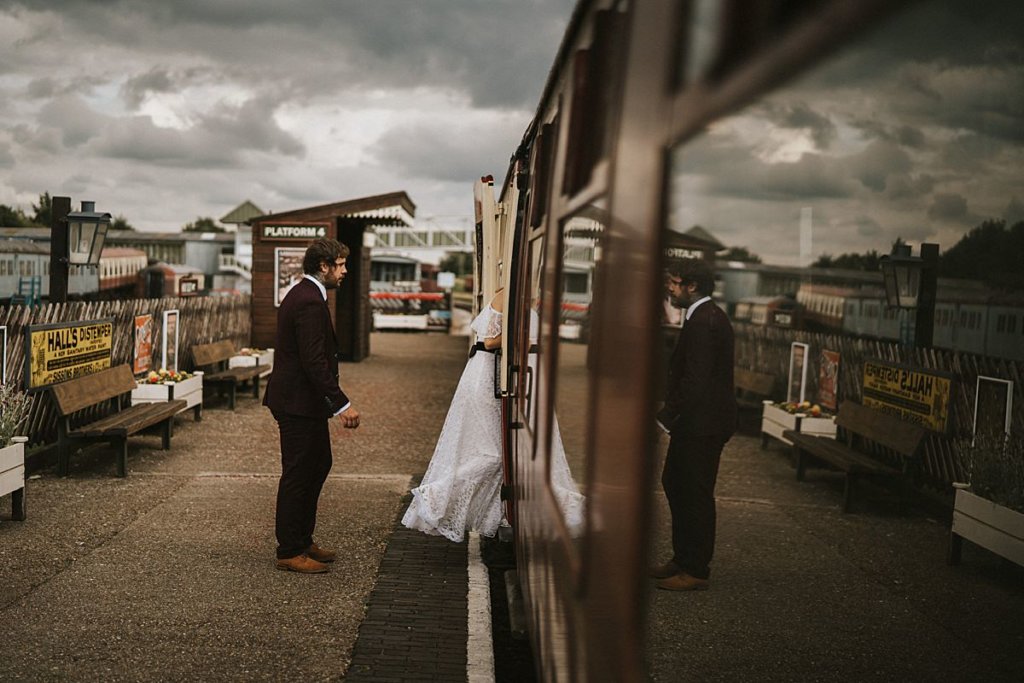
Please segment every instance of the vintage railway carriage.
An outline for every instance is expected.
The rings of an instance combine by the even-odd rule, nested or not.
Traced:
[[[652,423],[663,366],[659,352],[664,250],[672,232],[703,224],[739,244],[783,242],[787,254],[802,253],[801,235],[824,219],[849,228],[858,248],[880,248],[877,225],[905,208],[916,178],[879,175],[858,135],[883,147],[902,129],[837,108],[835,101],[874,77],[900,96],[887,66],[918,48],[936,60],[936,50],[956,54],[956,40],[938,40],[933,15],[953,16],[941,2],[919,3],[897,14],[903,3],[884,0],[738,0],[715,2],[648,0],[582,0],[573,13],[534,117],[513,155],[500,191],[487,176],[476,185],[478,307],[502,286],[506,312],[498,389],[503,399],[508,513],[513,525],[518,570],[538,672],[545,681],[647,680],[648,671],[663,679],[701,679],[701,673],[666,667],[665,651],[680,647],[664,615],[678,609],[652,595],[646,573],[652,549],[664,550],[664,531],[655,532],[656,474],[662,445]],[[558,438],[587,501],[583,528],[571,529],[551,487],[551,452]],[[843,325],[844,293],[822,290],[804,304],[807,316],[832,329]],[[586,335],[567,333],[567,309],[586,312]],[[808,72],[837,65],[828,77],[812,78]],[[812,94],[827,116],[807,107]],[[846,191],[846,204],[827,202]],[[857,61],[842,60],[856,46]],[[999,0],[983,0],[989,13]],[[845,157],[835,148],[850,143]]]

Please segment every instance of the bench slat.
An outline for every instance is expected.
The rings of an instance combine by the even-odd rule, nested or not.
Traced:
[[[139,404],[92,423],[80,427],[69,432],[69,436],[77,437],[128,436],[172,417],[180,410],[187,406],[187,402],[183,400],[175,400],[163,403]]]
[[[783,434],[792,441],[796,447],[819,459],[824,460],[845,472],[849,472],[895,476],[900,476],[900,471],[830,438],[812,436],[787,429]]]
[[[209,382],[240,381],[244,381],[252,379],[271,369],[270,365],[259,365],[255,366],[249,366],[230,368],[219,372],[204,374],[204,381]]]
[[[750,370],[743,368],[734,368],[734,384],[737,389],[767,398],[772,396],[776,382],[775,376]]]
[[[926,430],[922,427],[902,420],[852,401],[843,401],[836,419],[837,425],[899,453],[906,457],[913,457],[917,452],[921,442],[925,438]]]
[[[137,386],[130,368],[126,363],[88,375],[63,382],[52,386],[51,390],[60,414],[65,416],[82,409],[131,391]]]
[[[192,347],[193,358],[196,365],[201,367],[213,365],[220,362],[225,361],[236,354],[234,344],[229,340],[223,340],[212,343],[196,345]]]

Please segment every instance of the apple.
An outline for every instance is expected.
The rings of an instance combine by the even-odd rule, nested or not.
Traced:
[[[822,408],[816,404],[810,407],[810,415],[814,417],[819,417],[822,413]]]

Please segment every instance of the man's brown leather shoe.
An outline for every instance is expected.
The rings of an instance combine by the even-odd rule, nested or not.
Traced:
[[[651,578],[660,579],[665,579],[674,576],[682,571],[674,562],[670,561],[667,563],[649,568],[648,573]]]
[[[325,564],[312,559],[307,554],[303,554],[290,558],[282,559],[278,559],[276,566],[277,570],[293,571],[301,573],[324,573],[329,571],[329,567]]]
[[[312,559],[321,563],[330,563],[335,561],[337,557],[336,552],[321,548],[314,543],[306,550],[306,554]]]
[[[709,580],[696,578],[684,572],[680,572],[673,576],[658,581],[656,585],[660,589],[674,591],[700,591],[709,589]]]

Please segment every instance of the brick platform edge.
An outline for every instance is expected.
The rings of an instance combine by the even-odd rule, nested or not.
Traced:
[[[466,649],[467,637],[467,545],[407,529],[400,524],[400,513],[381,562],[376,585],[369,596],[366,615],[360,627],[345,681],[365,682],[424,680],[433,682],[466,681],[467,669]]]

